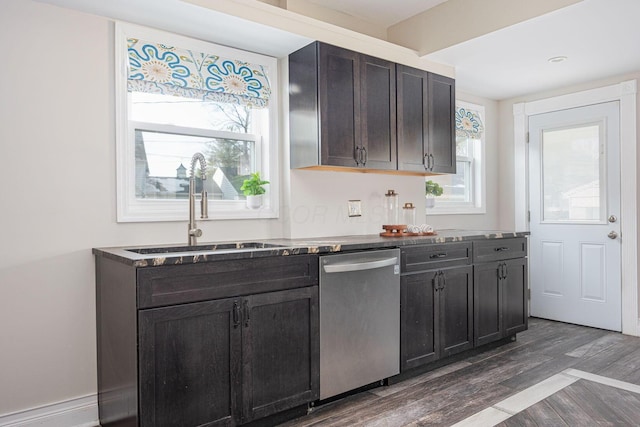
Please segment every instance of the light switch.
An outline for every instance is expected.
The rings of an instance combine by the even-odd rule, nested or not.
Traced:
[[[361,206],[361,201],[359,200],[349,200],[348,203],[348,216],[351,217],[359,217],[362,215]]]

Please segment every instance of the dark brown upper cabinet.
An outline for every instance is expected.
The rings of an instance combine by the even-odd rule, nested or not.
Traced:
[[[398,151],[398,170],[410,172],[439,173],[456,173],[455,132],[455,80],[415,68],[397,64],[397,129]]]
[[[332,168],[367,169],[425,175],[456,172],[455,135],[455,83],[453,79],[319,42],[315,42],[289,55],[289,91],[291,162],[291,168]]]
[[[315,167],[319,166],[392,170],[397,169],[396,146],[396,80],[394,63],[316,41],[289,56],[291,168]]]

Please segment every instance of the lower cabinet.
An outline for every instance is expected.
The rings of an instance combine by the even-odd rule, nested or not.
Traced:
[[[317,399],[317,336],[312,332],[317,330],[318,286],[304,288],[145,310],[139,311],[140,421],[142,426],[165,426],[234,425],[258,419]]]
[[[318,286],[313,287],[254,295],[243,300],[242,348],[243,374],[242,399],[242,421],[247,422],[319,399],[319,321]]]
[[[319,314],[318,255],[298,255],[141,267],[125,264],[105,256],[96,256],[98,369],[98,401],[100,424],[104,426],[233,426],[243,424],[310,403],[319,398]]]
[[[240,401],[242,354],[240,326],[234,322],[234,308],[238,304],[232,298],[139,311],[139,324],[140,426],[201,425],[234,425],[234,421],[240,418]]]
[[[528,328],[528,313],[526,237],[480,240],[472,242],[459,242],[410,246],[402,248],[401,304],[401,370],[405,371],[425,365],[442,358],[513,335]]]
[[[473,293],[472,266],[465,266],[426,271],[402,276],[401,281],[401,370],[414,368],[463,351],[473,347]]]
[[[525,258],[511,252],[495,258],[504,258],[494,261],[474,264],[474,333],[476,346],[486,344],[510,336],[527,329],[528,325],[527,262]],[[509,259],[510,255],[517,257]],[[506,246],[496,248],[501,249]]]

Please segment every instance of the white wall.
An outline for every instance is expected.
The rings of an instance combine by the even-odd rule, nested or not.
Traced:
[[[383,212],[383,199],[387,189],[394,189],[399,195],[400,206],[409,201],[415,204],[418,212],[416,216],[419,223],[425,222],[424,177],[339,172],[304,170],[293,170],[291,174],[292,188],[291,186],[292,202],[289,211],[291,227],[291,237],[295,238],[311,236],[316,237],[348,235],[376,234],[382,231],[381,225],[385,223]],[[347,201],[353,199],[361,200],[363,217],[349,218],[347,214]]]
[[[22,0],[0,1],[0,50],[3,54],[2,77],[0,81],[0,141],[2,148],[0,171],[2,206],[0,210],[0,344],[0,415],[45,404],[96,393],[95,306],[93,247],[182,242],[186,239],[186,222],[142,224],[117,224],[115,220],[115,154],[113,24],[107,20],[48,5]],[[280,237],[283,233],[281,220],[213,221],[200,223],[205,240]]]
[[[96,393],[95,280],[91,248],[96,247],[184,242],[187,222],[117,224],[115,218],[115,145],[113,24],[105,19],[26,0],[5,0],[0,3],[0,50],[3,54],[3,69],[0,81],[0,125],[2,201],[0,212],[0,343],[0,415]],[[282,237],[303,237],[379,233],[379,206],[384,192],[391,187],[401,193],[401,202],[412,201],[424,212],[423,179],[419,177],[308,171],[290,171],[283,166],[283,215],[277,220],[229,221],[200,222],[204,241]],[[439,217],[432,220],[436,226],[494,228],[498,201],[492,195],[487,215],[458,219]],[[350,220],[346,215],[347,199],[362,199],[364,216]],[[487,159],[495,156],[495,142],[487,142]],[[488,172],[488,188],[496,184],[496,172]],[[491,102],[485,105],[488,115],[496,109]],[[496,131],[489,119],[487,135]],[[498,168],[497,163],[489,161],[489,170]]]

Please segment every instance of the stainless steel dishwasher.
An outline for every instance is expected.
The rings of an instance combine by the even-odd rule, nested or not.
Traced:
[[[324,256],[320,256],[320,399],[325,399],[389,377],[399,373],[400,327],[400,249],[385,249]]]

